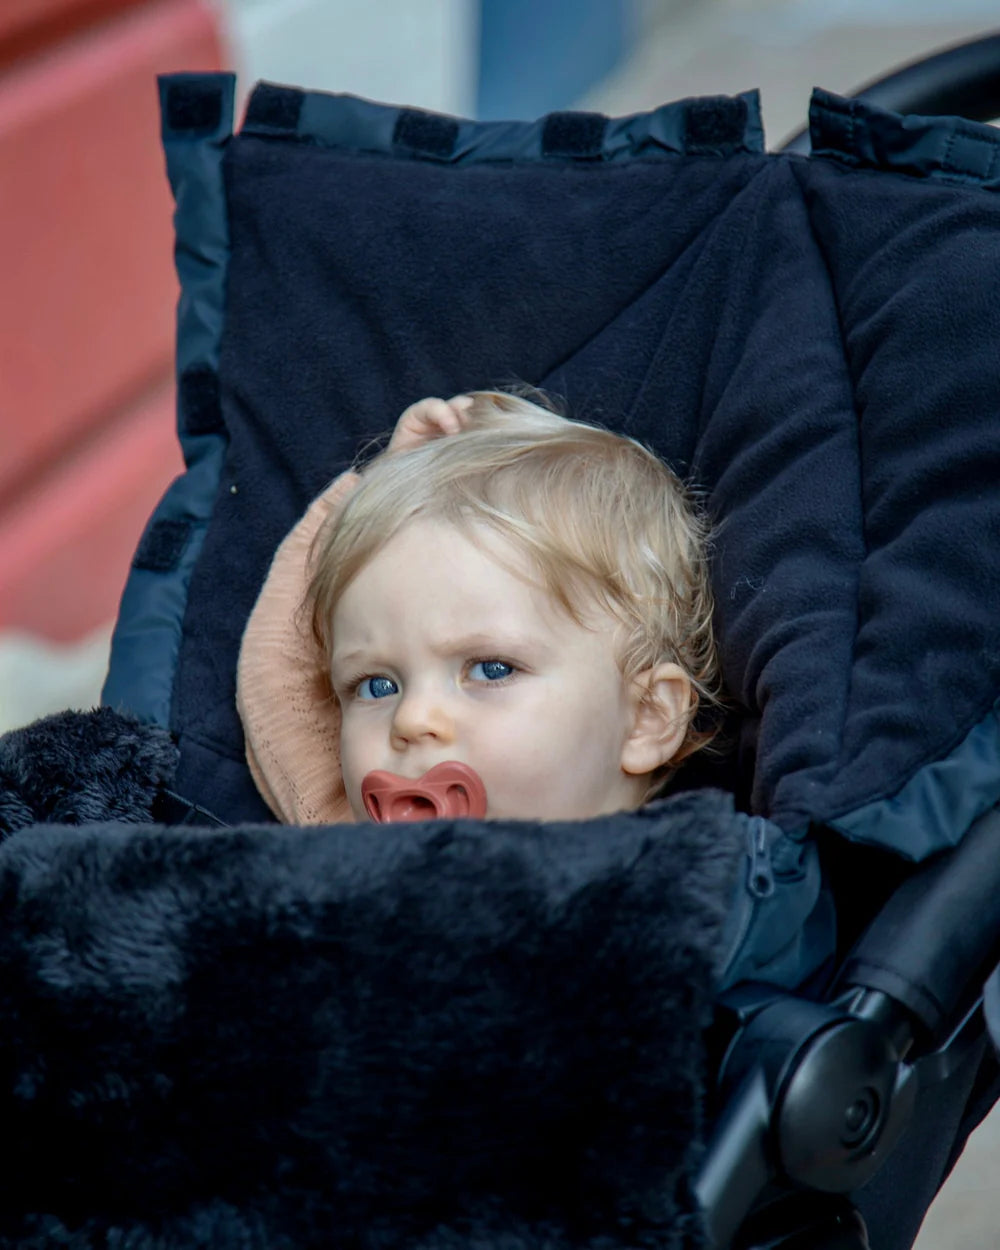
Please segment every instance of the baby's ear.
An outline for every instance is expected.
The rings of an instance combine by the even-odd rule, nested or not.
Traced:
[[[651,774],[674,757],[683,744],[695,701],[695,697],[690,678],[678,664],[663,662],[643,671],[634,679],[630,694],[632,701],[632,726],[622,750],[621,767],[625,773],[636,776]]]

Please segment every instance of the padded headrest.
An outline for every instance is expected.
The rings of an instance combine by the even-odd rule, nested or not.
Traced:
[[[232,689],[240,635],[275,548],[314,495],[414,398],[522,380],[564,395],[572,414],[626,430],[702,485],[718,523],[713,570],[725,680],[740,709],[729,779],[748,805],[794,832],[817,820],[917,858],[958,839],[973,816],[1000,793],[996,700],[1000,681],[1000,445],[992,420],[1000,387],[1000,213],[995,192],[1000,136],[988,127],[947,119],[905,119],[819,92],[813,107],[813,159],[763,154],[755,98],[677,103],[636,119],[508,124],[444,121],[349,98],[258,87],[239,136],[165,134],[183,250],[203,252],[207,215],[218,282],[209,298],[204,265],[190,276],[201,299],[181,320],[181,422],[190,455],[212,494],[208,505],[178,491],[152,525],[198,512],[199,557],[183,588],[187,614],[168,714],[182,746],[182,781],[191,797],[233,820],[261,814],[245,774]],[[207,374],[216,379],[221,431],[210,432],[184,395],[205,396]],[[125,613],[119,654],[137,654]],[[125,667],[112,665],[111,696],[124,687]]]

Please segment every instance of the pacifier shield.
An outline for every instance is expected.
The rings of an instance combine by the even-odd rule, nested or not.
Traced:
[[[447,761],[433,767],[418,779],[405,778],[385,770],[374,770],[365,776],[361,789],[362,801],[369,816],[375,823],[387,823],[463,817],[479,819],[486,814],[486,794],[483,782],[472,768],[457,761]]]

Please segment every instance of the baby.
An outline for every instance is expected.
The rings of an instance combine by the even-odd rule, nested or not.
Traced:
[[[449,400],[424,400],[404,412],[385,451],[367,466],[315,535],[306,603],[340,714],[340,762],[347,803],[355,820],[369,819],[380,810],[365,793],[366,777],[415,780],[445,762],[457,762],[485,792],[479,813],[489,818],[578,819],[640,806],[660,791],[677,764],[712,737],[692,724],[698,701],[714,699],[716,672],[702,523],[673,473],[649,451],[626,437],[566,419],[513,394],[479,392]]]
[[[391,801],[399,789],[465,795],[471,803],[442,811],[495,818],[576,819],[643,805],[661,791],[679,763],[713,737],[693,723],[697,707],[715,704],[717,679],[703,523],[676,478],[656,456],[629,438],[564,418],[515,394],[480,392],[448,400],[426,399],[403,412],[387,449],[359,473],[344,474],[319,496],[279,548],[244,635],[239,661],[237,702],[245,733],[247,762],[259,792],[279,819],[296,824],[431,816],[427,805],[405,808]]]

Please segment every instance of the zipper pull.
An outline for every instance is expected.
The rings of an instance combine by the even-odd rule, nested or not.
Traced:
[[[749,864],[747,887],[750,894],[757,899],[769,898],[775,892],[775,882],[767,834],[767,823],[762,817],[750,817],[749,822],[748,846]]]

